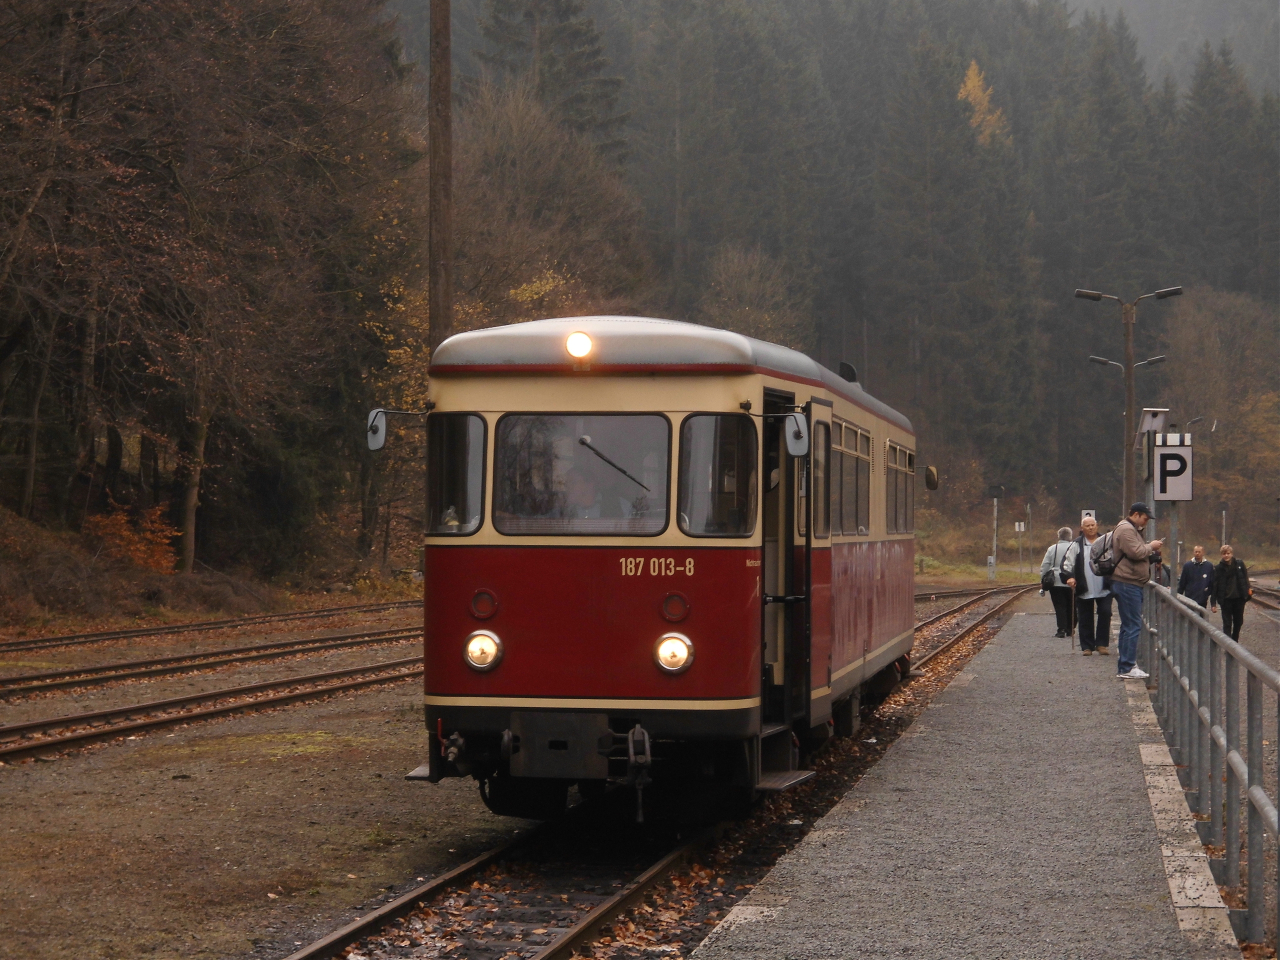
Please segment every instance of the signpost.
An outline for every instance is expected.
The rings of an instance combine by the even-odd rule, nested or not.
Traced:
[[[1193,453],[1190,433],[1155,433],[1151,444],[1153,473],[1152,478],[1153,500],[1170,503],[1170,524],[1169,541],[1175,545],[1175,565],[1180,564],[1181,554],[1178,543],[1179,502],[1193,500]]]
[[[1155,461],[1154,452],[1156,435],[1164,430],[1167,408],[1143,408],[1138,434],[1134,437],[1134,451],[1141,451],[1141,475],[1144,481],[1144,492],[1143,499],[1149,506],[1155,498]],[[1149,542],[1158,538],[1159,517],[1153,514],[1143,533],[1144,539]],[[1125,509],[1127,515],[1128,504]]]
[[[1019,557],[1019,574],[1023,573],[1023,533],[1025,533],[1027,525],[1025,521],[1015,521],[1015,531],[1018,535]]]
[[[987,493],[993,500],[993,526],[992,549],[991,554],[988,558],[988,579],[992,581],[996,580],[996,563],[998,551],[997,533],[998,529],[998,506],[1000,497],[1004,494],[1004,489],[1003,485],[990,485]]]

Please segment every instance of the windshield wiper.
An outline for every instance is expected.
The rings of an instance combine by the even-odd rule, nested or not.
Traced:
[[[640,486],[647,492],[651,492],[650,488],[636,478],[626,470],[612,460],[591,444],[591,437],[584,435],[579,438],[579,443],[591,451],[598,457],[619,472]]]

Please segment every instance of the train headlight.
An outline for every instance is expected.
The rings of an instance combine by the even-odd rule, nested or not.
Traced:
[[[503,645],[497,635],[489,631],[476,631],[467,637],[464,647],[464,657],[468,665],[478,671],[487,671],[493,669],[500,662],[503,652]]]
[[[654,656],[659,667],[666,672],[674,674],[680,673],[687,669],[692,663],[694,654],[692,642],[682,634],[674,633],[667,633],[660,638],[655,647]]]
[[[591,338],[588,334],[581,332],[575,332],[570,334],[566,340],[566,348],[568,353],[575,358],[582,358],[587,356],[591,352],[593,345]]]

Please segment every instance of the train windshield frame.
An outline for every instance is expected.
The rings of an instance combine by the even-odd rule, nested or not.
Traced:
[[[742,414],[696,413],[685,418],[681,425],[680,463],[677,510],[679,528],[687,536],[701,538],[746,538],[754,535],[758,508],[758,436],[752,417]]]
[[[650,537],[662,534],[668,525],[672,429],[670,420],[662,413],[513,412],[504,414],[495,426],[492,524],[498,533],[509,536],[603,536]]]
[[[487,424],[482,416],[473,413],[439,413],[427,417],[427,536],[469,536],[477,532],[483,524],[486,463]]]

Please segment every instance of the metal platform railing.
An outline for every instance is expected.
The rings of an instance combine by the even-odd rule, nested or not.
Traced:
[[[1226,847],[1222,859],[1210,859],[1216,881],[1223,886],[1238,888],[1241,882],[1241,798],[1245,796],[1247,851],[1247,910],[1231,910],[1232,926],[1243,941],[1262,943],[1265,937],[1264,841],[1266,833],[1280,837],[1276,803],[1266,791],[1264,777],[1264,697],[1267,689],[1280,697],[1280,674],[1208,621],[1204,608],[1162,586],[1150,583],[1146,586],[1139,660],[1152,674],[1146,685],[1156,690],[1154,708],[1176,763],[1187,767],[1187,801],[1193,812],[1209,818],[1197,824],[1204,844]],[[1246,732],[1243,744],[1239,732],[1243,698]],[[1280,723],[1273,739],[1280,743]],[[1280,871],[1275,881],[1280,894]]]

